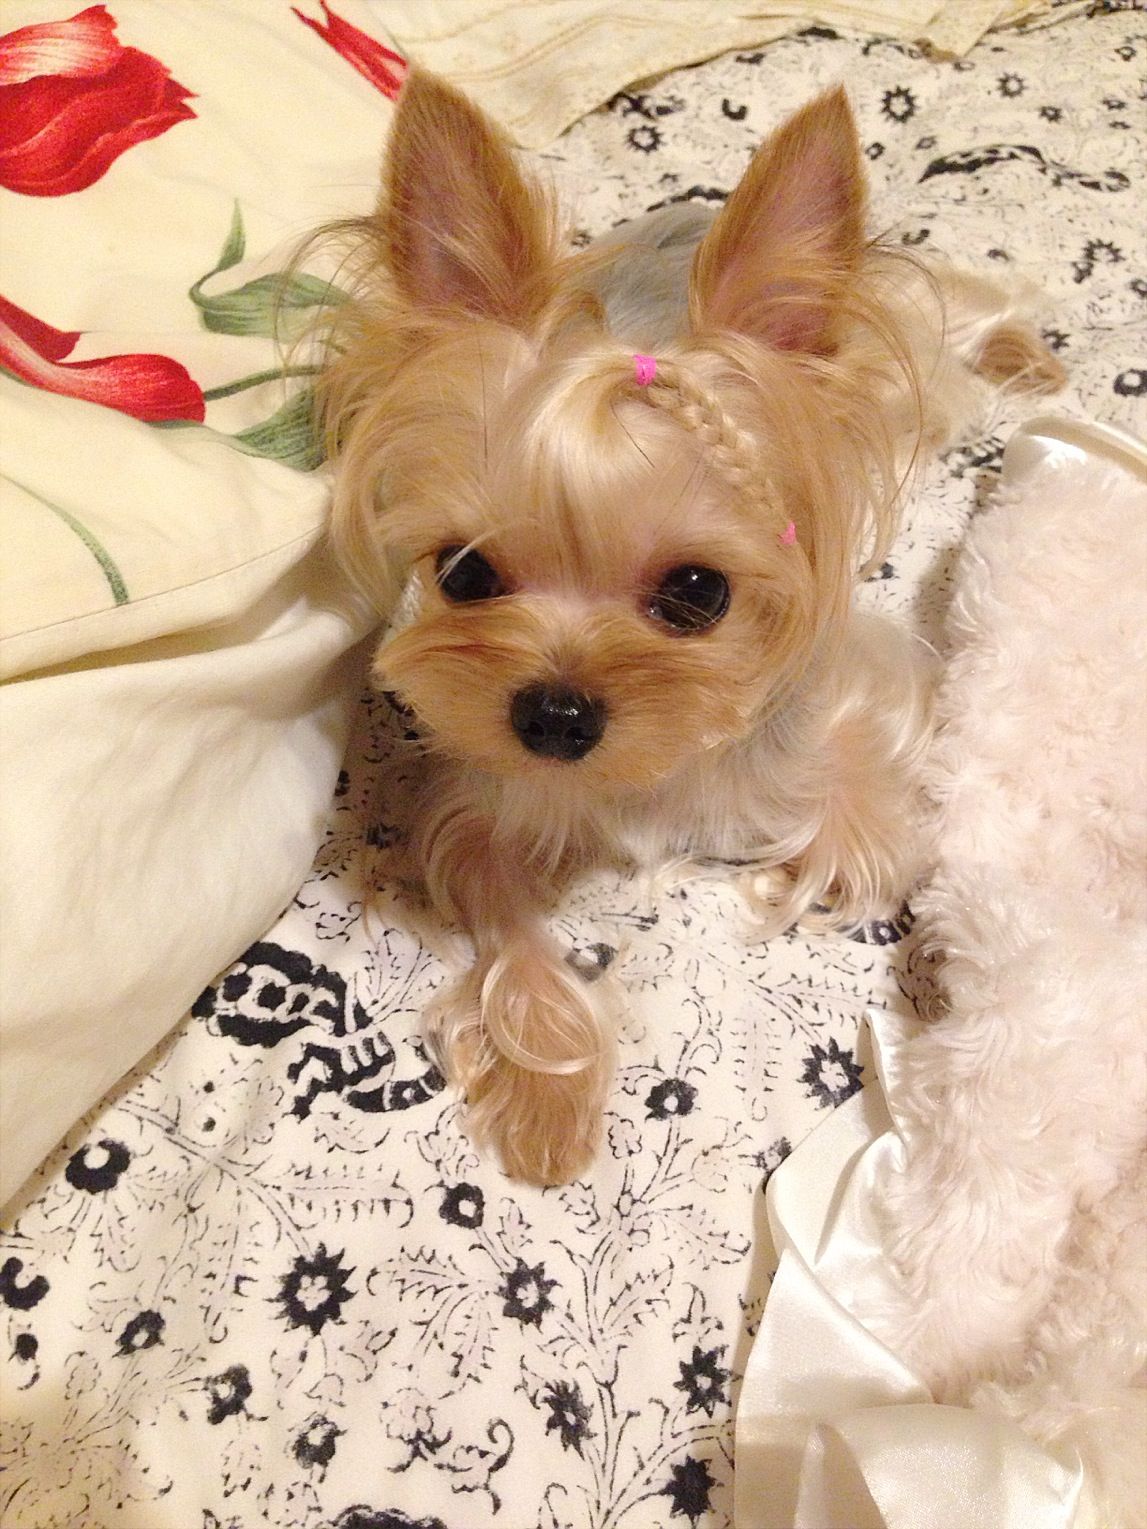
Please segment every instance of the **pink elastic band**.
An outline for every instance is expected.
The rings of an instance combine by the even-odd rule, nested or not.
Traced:
[[[779,533],[778,539],[780,546],[789,547],[795,544],[797,537],[795,523],[790,520],[787,524],[783,532]]]
[[[636,383],[640,386],[648,386],[655,378],[657,367],[656,359],[650,356],[635,353],[634,358]]]

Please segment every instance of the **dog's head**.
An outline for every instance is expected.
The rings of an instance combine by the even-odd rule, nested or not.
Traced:
[[[439,80],[412,73],[394,121],[380,210],[356,226],[362,298],[345,309],[323,392],[337,475],[333,536],[347,567],[381,602],[402,602],[376,660],[376,679],[413,707],[433,747],[499,776],[561,777],[563,788],[604,794],[655,783],[707,750],[743,736],[787,695],[841,630],[863,541],[886,530],[885,466],[875,391],[848,339],[858,326],[864,191],[855,127],[843,92],[829,92],[796,115],[764,144],[693,258],[686,332],[649,362],[608,332],[592,290],[603,256],[563,253],[548,198],[521,174],[504,139],[473,106]]]

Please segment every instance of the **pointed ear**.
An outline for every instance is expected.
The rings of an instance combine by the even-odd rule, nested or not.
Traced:
[[[783,350],[829,355],[834,348],[841,300],[864,249],[865,183],[856,128],[846,94],[839,86],[808,103],[763,143],[695,256],[691,280],[690,313],[694,330],[724,328],[747,334]]]
[[[389,146],[381,215],[386,232],[389,266],[400,289],[411,302],[425,308],[462,310],[520,327],[527,325],[544,303],[552,285],[556,242],[553,211],[540,188],[524,180],[515,163],[508,140],[478,108],[447,84],[429,73],[413,70],[400,97]]]

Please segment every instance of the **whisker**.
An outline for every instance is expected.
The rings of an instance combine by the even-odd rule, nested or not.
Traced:
[[[622,419],[617,409],[616,402],[611,402],[610,409],[616,422],[631,444],[648,466],[653,466],[652,461],[634,437]]]
[[[489,462],[488,417],[488,407],[485,370],[480,331],[475,331],[475,337],[478,354],[480,377],[482,420],[483,454],[483,465],[488,468]]]

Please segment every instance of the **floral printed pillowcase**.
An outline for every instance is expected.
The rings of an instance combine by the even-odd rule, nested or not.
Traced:
[[[340,295],[332,284],[301,273],[283,291],[279,274],[301,236],[319,220],[361,207],[404,69],[398,56],[341,14],[273,1],[256,8],[156,6],[141,0],[117,0],[73,12],[64,0],[10,0],[0,22],[0,194],[6,234],[0,283],[0,369],[4,385],[5,577],[1,593],[6,677],[235,616],[321,535],[325,501],[311,416],[308,365],[287,362],[283,344]],[[361,14],[361,0],[349,0],[340,10]]]
[[[5,232],[0,280],[0,468],[4,474],[0,604],[5,685],[0,691],[3,940],[0,1198],[6,1198],[60,1135],[175,1024],[197,993],[270,923],[307,873],[331,798],[358,679],[353,648],[374,619],[337,579],[321,546],[327,494],[316,464],[305,369],[286,365],[272,336],[277,272],[306,229],[368,198],[400,64],[329,10],[316,31],[286,3],[240,7],[116,0],[77,11],[54,0],[5,0],[0,23],[0,212]],[[304,323],[329,296],[326,282],[301,275],[287,291],[287,309]]]

